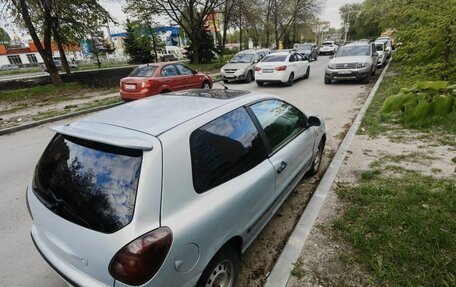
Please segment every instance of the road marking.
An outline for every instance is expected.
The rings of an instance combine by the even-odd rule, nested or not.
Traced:
[[[351,144],[361,123],[361,121],[375,94],[390,64],[391,60],[389,60],[388,64],[383,70],[380,76],[366,100],[364,104],[353,123],[326,171],[318,186],[288,240],[282,252],[274,266],[264,286],[265,287],[285,287],[288,282],[295,264],[299,257],[304,246],[306,240],[315,222],[334,181],[346,155],[347,151]]]

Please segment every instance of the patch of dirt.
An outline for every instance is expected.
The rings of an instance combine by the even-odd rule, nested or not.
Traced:
[[[9,106],[11,112],[0,115],[0,129],[3,129],[19,125],[21,125],[38,120],[77,111],[84,109],[88,109],[100,105],[104,105],[118,101],[120,101],[120,97],[118,92],[113,93],[95,92],[91,92],[74,98],[61,101],[42,102],[39,104],[28,105],[27,103],[22,103],[22,107],[18,109]]]
[[[356,135],[349,149],[350,156],[346,158],[320,213],[314,227],[308,237],[299,259],[302,263],[299,278],[291,276],[286,287],[317,286],[373,286],[373,281],[368,273],[353,261],[349,256],[343,255],[352,253],[349,247],[342,244],[333,237],[332,223],[344,210],[344,206],[335,193],[335,187],[342,185],[356,185],[361,173],[368,170],[378,169],[390,176],[395,176],[395,168],[412,170],[436,177],[456,177],[455,163],[451,160],[456,157],[456,152],[453,146],[437,144],[439,139],[427,139],[414,132],[404,131],[400,142],[394,141],[385,136],[372,139],[364,135]]]

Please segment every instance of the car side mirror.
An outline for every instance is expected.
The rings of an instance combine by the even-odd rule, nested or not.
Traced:
[[[315,116],[310,116],[308,119],[308,125],[311,126],[315,126],[317,127],[321,125],[321,122],[319,118]]]

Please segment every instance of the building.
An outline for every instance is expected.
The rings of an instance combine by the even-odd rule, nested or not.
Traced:
[[[28,45],[16,44],[7,46],[5,45],[0,45],[0,65],[6,65],[10,64],[15,65],[22,67],[35,66],[44,62],[36,47],[33,41],[29,41]],[[65,45],[64,49],[66,57],[69,61],[73,60],[78,60],[82,58],[81,50],[79,45]],[[56,60],[60,58],[60,56],[56,42],[51,42],[51,48],[53,52],[53,56]]]

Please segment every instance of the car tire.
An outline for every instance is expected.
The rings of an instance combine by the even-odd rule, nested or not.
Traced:
[[[211,87],[210,88],[210,83],[208,81],[204,81],[202,85],[202,89],[210,89]]]
[[[225,246],[215,254],[203,272],[200,278],[197,283],[197,287],[218,286],[235,287],[240,268],[240,259],[239,252],[234,248],[230,246]]]
[[[314,175],[318,172],[321,165],[321,163],[324,147],[324,142],[323,140],[319,143],[317,152],[313,161],[311,167],[307,173],[307,175]]]
[[[223,81],[225,84],[230,82],[227,80],[223,80]]]
[[[308,66],[305,74],[303,78],[306,79],[308,79],[310,75],[310,66]]]
[[[377,66],[375,64],[375,67],[373,71],[372,72],[372,76],[375,76],[377,70]]]
[[[327,85],[331,84],[332,82],[330,78],[326,76],[324,78],[324,83]]]
[[[372,73],[368,73],[368,75],[364,78],[362,82],[365,84],[368,84],[370,82],[372,75]]]
[[[287,86],[292,86],[294,81],[294,73],[292,72],[289,77],[288,81],[286,83]]]
[[[161,91],[161,94],[163,94],[171,92],[170,90],[165,90]]]
[[[263,86],[264,84],[264,82],[262,81],[258,81],[257,79],[256,84],[259,86]]]
[[[253,78],[252,73],[250,70],[247,74],[245,81],[246,83],[250,83],[251,82]]]

